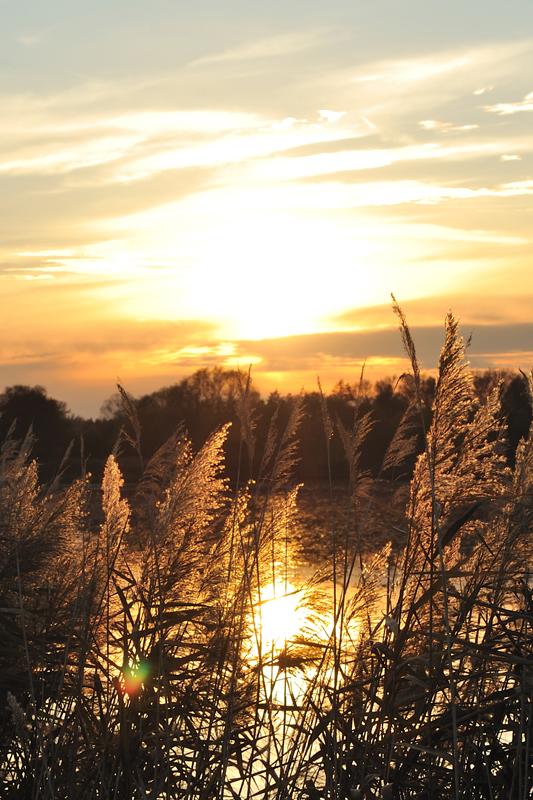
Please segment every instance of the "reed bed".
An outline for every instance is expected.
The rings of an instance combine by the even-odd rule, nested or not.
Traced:
[[[197,454],[180,429],[146,465],[142,456],[142,435],[132,399],[121,389],[130,427],[108,459],[101,489],[103,521],[96,531],[87,513],[92,486],[83,466],[80,478],[64,488],[60,473],[51,485],[41,486],[31,452],[31,431],[24,442],[5,441],[0,460],[0,777],[2,797],[33,800],[106,798],[261,799],[469,798],[526,800],[532,793],[533,597],[529,579],[533,542],[533,438],[520,442],[513,470],[507,464],[503,445],[505,430],[498,386],[483,405],[476,401],[456,319],[447,316],[431,425],[413,474],[406,514],[390,511],[391,529],[401,530],[406,545],[398,556],[390,546],[365,562],[361,540],[373,512],[372,483],[358,468],[358,452],[373,421],[359,414],[356,396],[352,430],[330,418],[326,397],[322,397],[325,449],[334,434],[342,437],[350,469],[349,512],[338,526],[332,501],[330,562],[302,585],[291,582],[290,532],[297,523],[297,487],[290,483],[304,398],[297,396],[287,428],[279,432],[274,414],[264,453],[256,458],[249,376],[242,376],[237,389],[243,460],[255,478],[231,490],[221,476],[226,428],[216,431]],[[393,303],[412,370],[401,378],[412,383],[414,399],[385,457],[383,469],[397,468],[413,452],[413,429],[424,419],[416,350],[403,312]],[[274,593],[291,602],[299,620],[296,630],[269,640],[262,625]],[[142,473],[133,505],[124,498],[118,451],[127,444],[138,452]],[[531,399],[533,377],[524,377]]]

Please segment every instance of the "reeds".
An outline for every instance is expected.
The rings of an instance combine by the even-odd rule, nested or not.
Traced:
[[[197,454],[180,428],[146,465],[134,401],[120,389],[132,430],[123,439],[139,453],[142,475],[134,497],[124,497],[118,450],[107,460],[101,493],[102,521],[96,528],[88,512],[91,487],[88,474],[66,488],[58,478],[48,487],[39,486],[29,436],[23,443],[5,442],[0,464],[0,785],[5,798],[157,798],[329,798],[527,798],[532,789],[533,594],[528,580],[532,546],[533,439],[519,443],[514,471],[507,466],[502,449],[504,431],[497,387],[484,406],[476,403],[456,319],[447,316],[432,421],[414,471],[405,515],[390,508],[390,529],[401,530],[406,544],[398,555],[389,546],[366,563],[361,545],[374,510],[371,481],[358,470],[358,452],[372,421],[359,415],[356,397],[353,430],[330,418],[326,397],[322,396],[326,449],[332,434],[341,436],[350,468],[346,516],[341,524],[331,503],[332,560],[304,584],[292,584],[290,536],[297,523],[297,492],[290,477],[305,398],[297,397],[286,429],[278,432],[274,413],[262,458],[257,457],[250,397],[251,378],[241,376],[235,393],[242,430],[242,458],[252,479],[231,489],[221,476],[226,428],[216,431]],[[412,452],[415,414],[424,422],[416,349],[403,313],[394,303],[411,368],[415,398],[385,457],[384,468],[396,470]],[[275,593],[299,598],[300,628],[277,642],[266,642],[261,623],[273,585]]]

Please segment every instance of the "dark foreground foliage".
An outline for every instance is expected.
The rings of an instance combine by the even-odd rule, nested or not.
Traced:
[[[480,798],[494,800],[530,797],[533,786],[533,598],[528,577],[533,545],[533,438],[519,440],[511,463],[498,385],[480,402],[466,366],[456,321],[449,315],[434,393],[431,422],[414,468],[406,514],[390,513],[391,532],[401,530],[407,544],[398,557],[388,548],[364,564],[360,542],[374,505],[360,450],[372,427],[361,395],[354,394],[351,425],[318,393],[325,463],[330,465],[333,430],[345,451],[352,511],[341,528],[331,521],[332,561],[297,592],[302,622],[290,638],[265,646],[261,626],[272,581],[287,598],[295,594],[285,579],[290,563],[289,534],[297,520],[297,488],[291,483],[303,397],[294,398],[282,426],[280,408],[273,408],[259,449],[250,380],[240,377],[233,396],[240,424],[240,457],[232,490],[221,475],[227,427],[218,428],[197,452],[179,427],[150,459],[144,459],[137,405],[122,391],[129,444],[137,453],[140,475],[134,507],[122,495],[122,477],[115,453],[107,458],[101,492],[101,523],[96,530],[88,515],[91,487],[88,473],[65,487],[60,478],[41,486],[29,436],[23,441],[5,440],[0,461],[0,786],[2,798],[58,798],[291,798]],[[395,307],[412,368],[409,403],[382,461],[382,474],[398,474],[417,446],[417,426],[425,426],[423,387],[411,336],[399,307]],[[532,378],[522,388],[531,403]]]
[[[242,461],[240,426],[236,405],[239,371],[216,367],[199,370],[175,384],[131,400],[142,431],[142,447],[145,458],[151,458],[173,434],[178,426],[183,425],[196,452],[203,446],[214,430],[231,422],[223,447],[224,455],[222,473],[234,486],[238,475],[241,482],[257,474],[273,414],[277,414],[277,425],[281,429],[287,425],[295,397],[274,392],[264,399],[251,384],[249,388],[249,406],[256,422],[255,436],[257,444],[251,470],[248,460]],[[70,481],[79,475],[82,461],[91,473],[91,483],[101,483],[107,458],[127,421],[122,395],[118,391],[103,404],[100,418],[86,420],[69,414],[66,404],[49,397],[42,386],[11,386],[0,395],[0,441],[4,441],[10,430],[13,438],[23,439],[31,426],[35,439],[32,455],[37,461],[40,480],[46,482],[53,479],[70,443],[71,449],[64,465],[63,480]],[[430,426],[436,381],[432,376],[422,376],[419,385],[421,412],[410,416],[411,435],[415,437],[412,455],[394,469],[382,470],[383,459],[399,425],[415,395],[414,383],[404,378],[383,378],[372,385],[366,380],[351,385],[340,380],[327,397],[331,416],[351,428],[355,407],[359,419],[370,413],[372,424],[360,446],[360,468],[372,475],[395,479],[411,477],[417,456],[424,448],[423,429]],[[303,404],[304,412],[299,430],[299,458],[293,469],[294,481],[348,480],[349,470],[340,436],[333,436],[328,452],[323,444],[323,426],[320,391],[306,392]],[[506,424],[504,439],[506,457],[511,465],[518,442],[527,435],[531,421],[531,410],[522,375],[504,371],[487,370],[473,375],[472,390],[481,404],[485,403],[492,389],[500,385],[502,419]],[[136,484],[141,475],[139,460],[132,448],[125,445],[118,454],[118,462],[127,484]]]

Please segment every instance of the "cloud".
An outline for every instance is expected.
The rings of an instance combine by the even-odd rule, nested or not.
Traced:
[[[420,126],[427,130],[432,130],[448,126],[449,126],[453,123],[445,123],[439,122],[435,120],[424,120],[419,122]]]
[[[417,144],[394,148],[353,149],[291,158],[287,157],[271,158],[267,161],[250,163],[249,169],[257,179],[272,180],[305,178],[349,171],[375,169],[403,162],[412,162],[430,160],[478,159],[488,155],[499,155],[509,149],[508,143],[475,141],[470,143],[444,146],[435,142]]]
[[[463,70],[466,65],[485,64],[490,52],[485,48],[464,54],[444,53],[436,57],[379,62],[380,70],[349,78],[369,94],[370,106],[359,107],[360,97],[351,98],[351,108],[358,107],[357,120],[347,121],[348,111],[320,110],[321,120],[343,124],[335,131],[328,126],[318,129],[294,116],[284,117],[280,123],[257,113],[203,109],[145,109],[116,114],[111,105],[122,102],[120,93],[133,100],[134,87],[126,81],[107,84],[92,81],[68,91],[42,97],[28,95],[4,97],[2,145],[3,157],[0,161],[0,170],[14,174],[66,174],[81,170],[89,177],[91,168],[106,167],[106,182],[144,180],[159,172],[245,165],[254,160],[270,158],[291,148],[313,143],[319,145],[347,136],[359,136],[375,132],[378,126],[369,120],[375,112],[380,119],[384,112],[396,114],[398,97],[408,91],[411,99],[415,96],[413,85],[440,79],[445,75]],[[471,158],[492,151],[515,149],[510,143],[488,143],[484,140],[463,147],[462,151],[424,150],[425,143],[408,147],[372,148],[362,151],[349,150],[344,154],[319,153],[310,161],[279,165],[271,163],[271,174],[284,169],[286,179],[300,175],[319,175],[347,170],[377,168],[398,162],[428,158]],[[224,55],[229,61],[267,52],[299,51],[320,40],[320,33],[295,34],[266,39]],[[420,125],[436,132],[473,130],[477,125],[423,120]],[[164,80],[162,76],[150,78],[150,91],[160,91]],[[508,57],[507,50],[500,48],[500,60]],[[349,85],[345,74],[344,85]]]
[[[376,234],[384,235],[388,232],[392,235],[407,236],[417,239],[439,242],[439,248],[442,242],[485,244],[490,247],[499,246],[507,248],[527,245],[531,243],[531,237],[507,234],[497,230],[470,229],[420,222],[416,224],[403,225],[399,223],[390,222],[387,226],[377,226]]]
[[[533,180],[526,180],[520,181],[507,183],[502,185],[501,194],[509,196],[523,194],[525,195],[533,193]]]
[[[323,110],[325,109],[319,111],[320,115],[319,121],[327,120],[329,122],[333,122],[337,121],[347,114],[345,111],[337,112],[329,110]]]
[[[66,146],[60,149],[55,149],[42,155],[28,156],[0,162],[0,172],[41,173],[60,173],[107,163],[117,160],[125,156],[140,140],[136,137],[116,136],[118,137],[101,137],[85,143]]]
[[[0,161],[0,170],[12,173],[41,174],[63,174],[108,165],[107,181],[147,180],[152,174],[178,169],[244,164],[251,159],[265,158],[293,147],[335,140],[343,135],[355,136],[376,131],[383,113],[405,113],[405,104],[397,109],[399,97],[409,93],[410,104],[416,96],[415,85],[441,80],[442,76],[464,70],[465,65],[485,64],[489,53],[478,49],[463,55],[444,53],[438,57],[382,62],[375,73],[340,78],[345,87],[352,81],[368,95],[351,98],[351,108],[357,108],[357,118],[348,123],[348,111],[320,110],[322,121],[341,123],[343,128],[331,133],[328,127],[317,129],[293,116],[285,117],[279,122],[257,113],[187,108],[143,109],[117,114],[112,105],[124,103],[121,93],[135,105],[133,85],[127,81],[106,84],[91,81],[70,90],[43,97],[32,95],[3,97],[3,128],[0,141],[3,157]],[[308,174],[386,166],[397,161],[433,157],[447,157],[444,153],[414,152],[407,148],[373,148],[363,152],[350,151],[344,156],[336,155],[337,164],[307,162]],[[274,37],[236,51],[235,58],[252,54],[304,49],[319,40],[320,35],[307,33]],[[466,132],[475,129],[476,123],[456,124],[427,119],[420,124],[428,130]],[[460,157],[474,157],[475,150],[482,154],[491,148],[487,141],[479,141],[470,152],[467,145]],[[151,77],[149,91],[160,92],[164,78]],[[508,141],[499,148],[511,149]],[[508,57],[504,49],[499,57]]]
[[[41,41],[41,37],[36,35],[21,35],[16,38],[16,41],[26,47],[31,47],[37,44]]]
[[[531,194],[533,189],[530,181],[510,183],[491,189],[484,187],[477,189],[449,186],[410,180],[378,180],[371,182],[356,182],[351,171],[335,176],[338,180],[328,180],[315,184],[311,192],[308,183],[284,183],[280,180],[270,183],[264,182],[260,192],[245,185],[236,187],[227,194],[216,189],[205,192],[196,202],[192,199],[188,207],[192,210],[196,206],[197,213],[246,212],[279,212],[283,209],[311,210],[316,209],[368,208],[389,207],[408,204],[434,205],[455,200],[474,200],[487,197],[505,197]]]
[[[338,377],[346,377],[346,371],[353,371],[367,358],[389,361],[405,359],[400,333],[396,326],[377,330],[365,330],[304,335],[256,341],[241,341],[236,344],[235,359],[241,358],[243,364],[250,355],[262,360],[256,367],[257,372],[274,372],[307,371],[336,368]],[[533,350],[533,323],[497,325],[477,325],[473,331],[472,342],[468,350],[468,357],[473,368],[503,361],[507,356],[520,357],[525,365]],[[444,343],[444,322],[439,325],[412,325],[411,330],[421,368],[427,370],[436,368],[440,351]],[[471,331],[463,324],[463,335],[467,338]]]
[[[376,125],[369,120],[366,116],[362,115],[361,114],[361,118],[367,127],[372,131],[377,131],[378,129]]]
[[[198,168],[213,167],[224,168],[232,166],[248,165],[253,166],[254,160],[267,158],[298,146],[338,140],[346,137],[348,131],[340,129],[325,132],[304,124],[291,117],[279,123],[271,123],[265,120],[245,130],[234,130],[223,136],[206,141],[167,142],[156,145],[149,155],[133,153],[127,162],[121,163],[115,171],[114,180],[131,180],[145,178],[157,172],[194,167]]]
[[[476,124],[483,128],[485,137],[489,123],[486,115],[474,103],[473,92],[479,87],[488,87],[493,84],[512,86],[518,74],[527,74],[533,48],[533,39],[519,41],[464,45],[459,48],[444,47],[435,49],[430,55],[417,55],[411,58],[384,58],[337,70],[335,74],[329,73],[338,88],[335,94],[337,105],[371,119],[381,131],[398,132],[400,128],[407,134],[408,126],[417,125],[419,120],[439,120],[443,113],[453,113],[457,121],[453,127]]]
[[[41,275],[21,274],[13,273],[9,275],[0,275],[0,279],[3,280],[11,279],[16,280],[34,281],[35,280],[53,280],[53,276],[44,274],[45,275]]]
[[[96,415],[104,397],[112,393],[117,374],[131,393],[145,393],[176,382],[182,377],[201,367],[219,366],[246,369],[251,362],[256,382],[261,390],[297,391],[303,382],[311,392],[316,386],[316,374],[320,375],[326,385],[332,385],[341,378],[349,379],[358,374],[365,361],[368,378],[374,380],[386,374],[397,374],[409,368],[395,319],[390,308],[384,306],[359,310],[368,321],[382,319],[381,310],[387,315],[388,326],[383,328],[282,337],[276,339],[219,341],[202,321],[190,321],[186,324],[152,320],[132,322],[122,327],[105,326],[100,339],[88,341],[76,337],[71,350],[38,347],[22,350],[13,358],[0,357],[0,378],[5,384],[38,382],[48,387],[51,395],[67,399],[77,413]],[[473,369],[520,367],[527,370],[533,360],[533,324],[475,324],[461,320],[461,332],[465,338],[474,333],[467,355]],[[425,324],[410,324],[422,370],[435,370],[444,340],[444,326],[443,319]],[[417,309],[423,311],[426,300],[401,303],[412,323]],[[444,305],[441,301],[439,314],[444,317]],[[433,311],[438,312],[436,301],[432,298]]]
[[[69,95],[60,94],[50,98],[18,97],[6,98],[0,142],[1,147],[0,172],[15,174],[66,174],[83,169],[87,175],[90,169],[107,165],[106,182],[145,179],[158,172],[236,164],[307,144],[333,141],[348,136],[361,135],[360,124],[325,130],[308,125],[305,120],[288,117],[279,122],[251,113],[213,109],[141,111],[135,113],[109,114],[91,109],[90,99],[85,110],[75,111],[68,107]],[[331,121],[338,121],[346,112],[328,112]]]
[[[457,126],[452,123],[448,122],[445,123],[434,120],[425,120],[418,123],[426,130],[434,130],[443,132],[456,131],[463,131],[476,129],[480,126],[476,124],[466,125],[461,125]]]
[[[24,251],[13,254],[25,258],[38,259],[40,263],[36,266],[29,264],[18,269],[26,269],[25,277],[31,279],[37,277],[53,278],[62,275],[81,275],[91,277],[96,277],[101,280],[110,281],[120,277],[132,278],[142,275],[149,275],[153,264],[153,259],[145,259],[142,254],[136,253],[89,252],[84,248],[79,251],[71,251],[55,253],[54,251]],[[7,268],[3,277],[8,278],[15,273],[17,268]],[[35,276],[31,273],[41,273]]]
[[[501,115],[509,115],[525,111],[533,111],[533,92],[526,95],[523,101],[512,103],[500,103],[493,105],[489,105],[481,107],[486,111]]]
[[[199,166],[216,160],[216,144],[213,151],[213,140],[228,133],[250,128],[257,129],[262,122],[253,114],[213,110],[144,112],[95,118],[91,114],[68,123],[62,113],[42,112],[39,102],[32,114],[32,104],[28,103],[23,114],[5,113],[0,139],[4,156],[0,160],[0,171],[27,173],[62,173],[123,160],[142,164],[145,172],[148,164],[159,158],[158,168],[186,167],[192,164]]]
[[[111,117],[103,122],[105,126],[122,128],[142,132],[153,138],[165,133],[178,134],[182,133],[205,134],[218,134],[241,128],[254,127],[258,125],[258,118],[256,114],[243,112],[205,108],[197,110],[146,111]]]
[[[289,128],[298,121],[293,117],[288,117],[278,123],[273,123],[271,126],[272,129],[277,130],[284,130]]]
[[[145,320],[102,318],[97,324],[89,319],[76,325],[71,317],[67,322],[68,332],[59,326],[46,330],[47,349],[42,349],[42,336],[29,332],[14,334],[0,346],[0,362],[5,364],[31,361],[36,363],[53,359],[58,363],[87,356],[108,356],[112,354],[126,354],[137,357],[141,355],[147,360],[156,363],[174,362],[178,353],[209,352],[213,350],[218,356],[231,354],[232,349],[222,345],[214,336],[217,325],[207,320],[183,320],[177,321],[149,319]]]
[[[225,51],[202,57],[191,62],[188,67],[198,67],[212,64],[217,65],[226,62],[238,62],[262,59],[270,59],[281,56],[301,52],[315,46],[323,37],[323,31],[309,31],[305,32],[295,32],[259,39],[239,45]]]
[[[409,324],[417,327],[424,326],[442,326],[446,314],[449,309],[459,319],[462,327],[469,331],[478,327],[499,330],[513,320],[519,324],[529,323],[531,318],[531,299],[525,294],[494,295],[478,293],[474,304],[471,294],[458,291],[436,296],[427,296],[403,300],[399,303],[407,317]],[[391,303],[352,309],[332,317],[331,321],[337,326],[346,329],[371,329],[396,326],[396,320],[391,311]]]

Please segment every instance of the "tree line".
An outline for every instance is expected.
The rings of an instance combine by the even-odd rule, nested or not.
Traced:
[[[232,481],[248,479],[256,474],[272,422],[279,431],[283,431],[289,419],[295,396],[274,391],[263,398],[254,383],[237,371],[216,367],[202,369],[174,384],[136,398],[117,392],[106,400],[97,419],[85,419],[70,413],[65,402],[51,398],[43,386],[16,385],[6,388],[0,396],[0,442],[7,438],[24,439],[29,432],[33,439],[33,454],[37,462],[42,480],[51,480],[61,468],[67,481],[82,470],[88,470],[97,482],[101,480],[104,464],[109,454],[114,448],[127,481],[138,479],[140,464],[131,442],[140,436],[140,448],[144,458],[149,459],[180,426],[195,450],[199,449],[214,430],[227,423],[231,423],[225,447],[226,476]],[[369,430],[361,449],[359,468],[374,477],[409,479],[423,441],[422,424],[426,429],[430,426],[436,379],[428,375],[422,378],[422,415],[418,408],[403,421],[413,446],[400,475],[382,471],[383,458],[402,419],[414,400],[414,387],[407,376],[385,378],[373,384],[363,380],[354,385],[340,380],[325,398],[318,390],[305,393],[304,404],[305,411],[298,435],[298,462],[293,476],[297,481],[322,480],[342,480],[349,477],[341,429],[350,430],[356,418],[367,417]],[[531,406],[523,375],[508,371],[489,370],[474,375],[472,389],[479,404],[483,405],[492,389],[501,384],[502,413],[507,424],[506,455],[511,465],[519,439],[527,436],[531,419]],[[243,450],[239,409],[244,392],[254,420],[256,445],[252,462]],[[325,408],[333,431],[327,447],[324,420]],[[132,428],[132,414],[138,423],[137,433]]]

